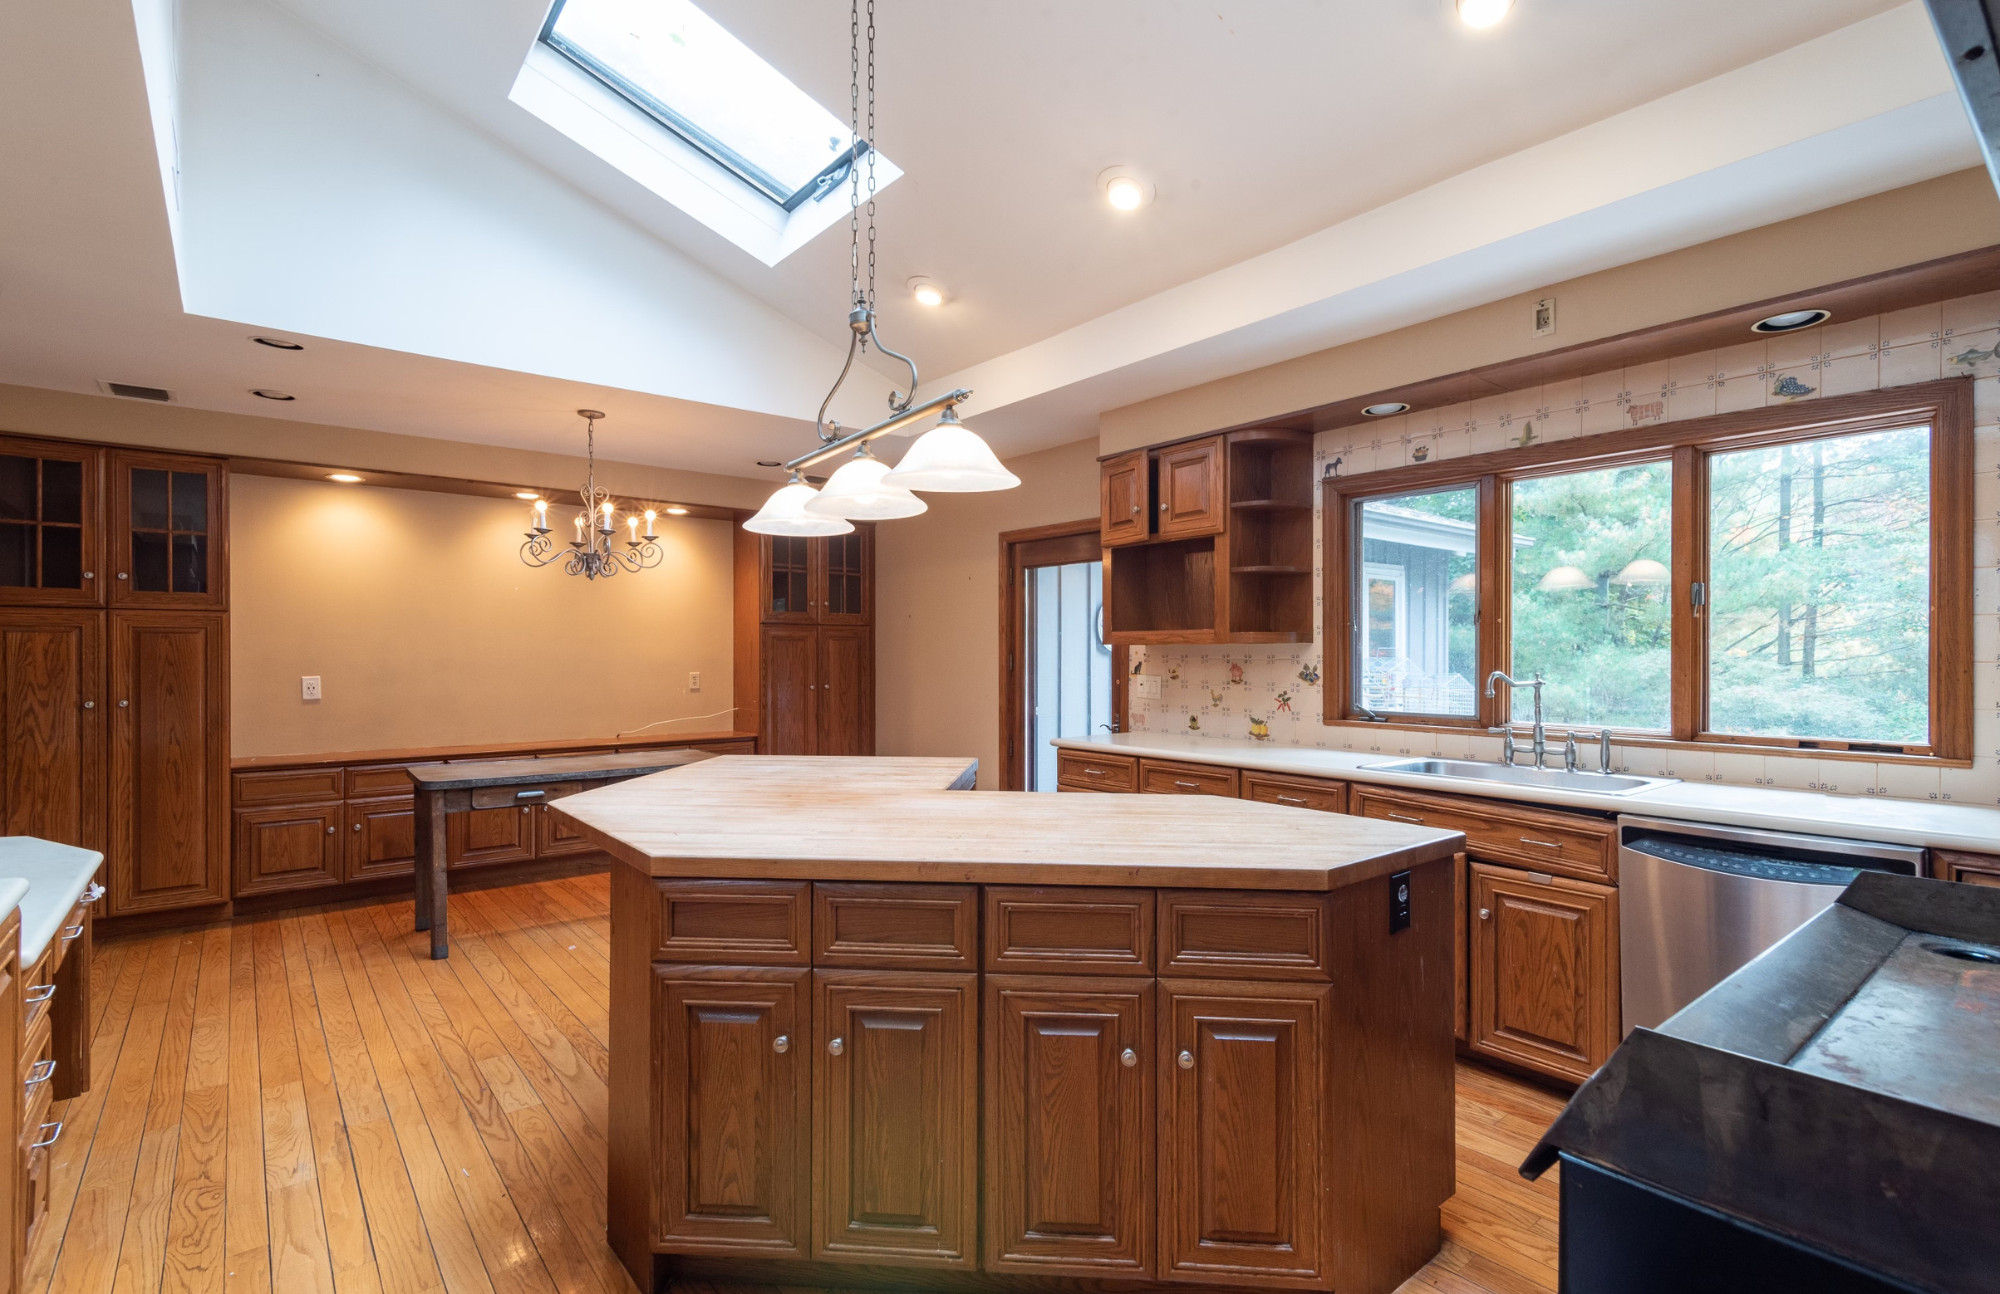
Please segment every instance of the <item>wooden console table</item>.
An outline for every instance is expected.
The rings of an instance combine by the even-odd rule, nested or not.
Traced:
[[[444,959],[448,956],[447,919],[446,815],[457,812],[544,803],[584,790],[682,766],[715,757],[706,751],[680,749],[544,758],[532,758],[411,766],[407,771],[415,793],[416,930],[430,930],[432,959]]]

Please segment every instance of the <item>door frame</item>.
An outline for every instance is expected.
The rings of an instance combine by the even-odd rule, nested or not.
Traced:
[[[1020,576],[1030,547],[1046,541],[1100,536],[1100,519],[1093,517],[1075,521],[1002,532],[999,536],[999,714],[1000,790],[1026,790],[1026,755],[1024,738],[1026,630],[1022,610]],[[1126,732],[1129,649],[1121,644],[1112,646],[1112,702],[1114,730]],[[1102,542],[1094,546],[1102,561]]]

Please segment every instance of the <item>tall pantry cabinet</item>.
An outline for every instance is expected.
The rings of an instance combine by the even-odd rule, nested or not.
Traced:
[[[110,916],[220,903],[228,898],[228,796],[227,469],[220,460],[61,442],[0,438],[0,833],[34,835],[105,852]]]
[[[873,526],[863,522],[848,535],[814,538],[755,535],[740,528],[746,512],[736,518],[735,569],[735,727],[758,732],[760,755],[873,755],[875,745],[874,713]]]

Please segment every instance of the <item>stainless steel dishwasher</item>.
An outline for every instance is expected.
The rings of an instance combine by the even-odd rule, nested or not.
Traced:
[[[1630,816],[1619,817],[1619,895],[1623,1031],[1656,1026],[1816,915],[1863,869],[1922,876],[1925,851],[1919,847]]]

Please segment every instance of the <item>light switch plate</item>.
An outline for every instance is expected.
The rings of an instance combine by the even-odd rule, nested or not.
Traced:
[[[303,701],[317,701],[322,699],[322,687],[321,676],[301,676],[301,696]]]
[[[1145,700],[1160,700],[1162,695],[1162,681],[1160,676],[1139,674],[1132,676],[1132,691],[1135,698]]]

